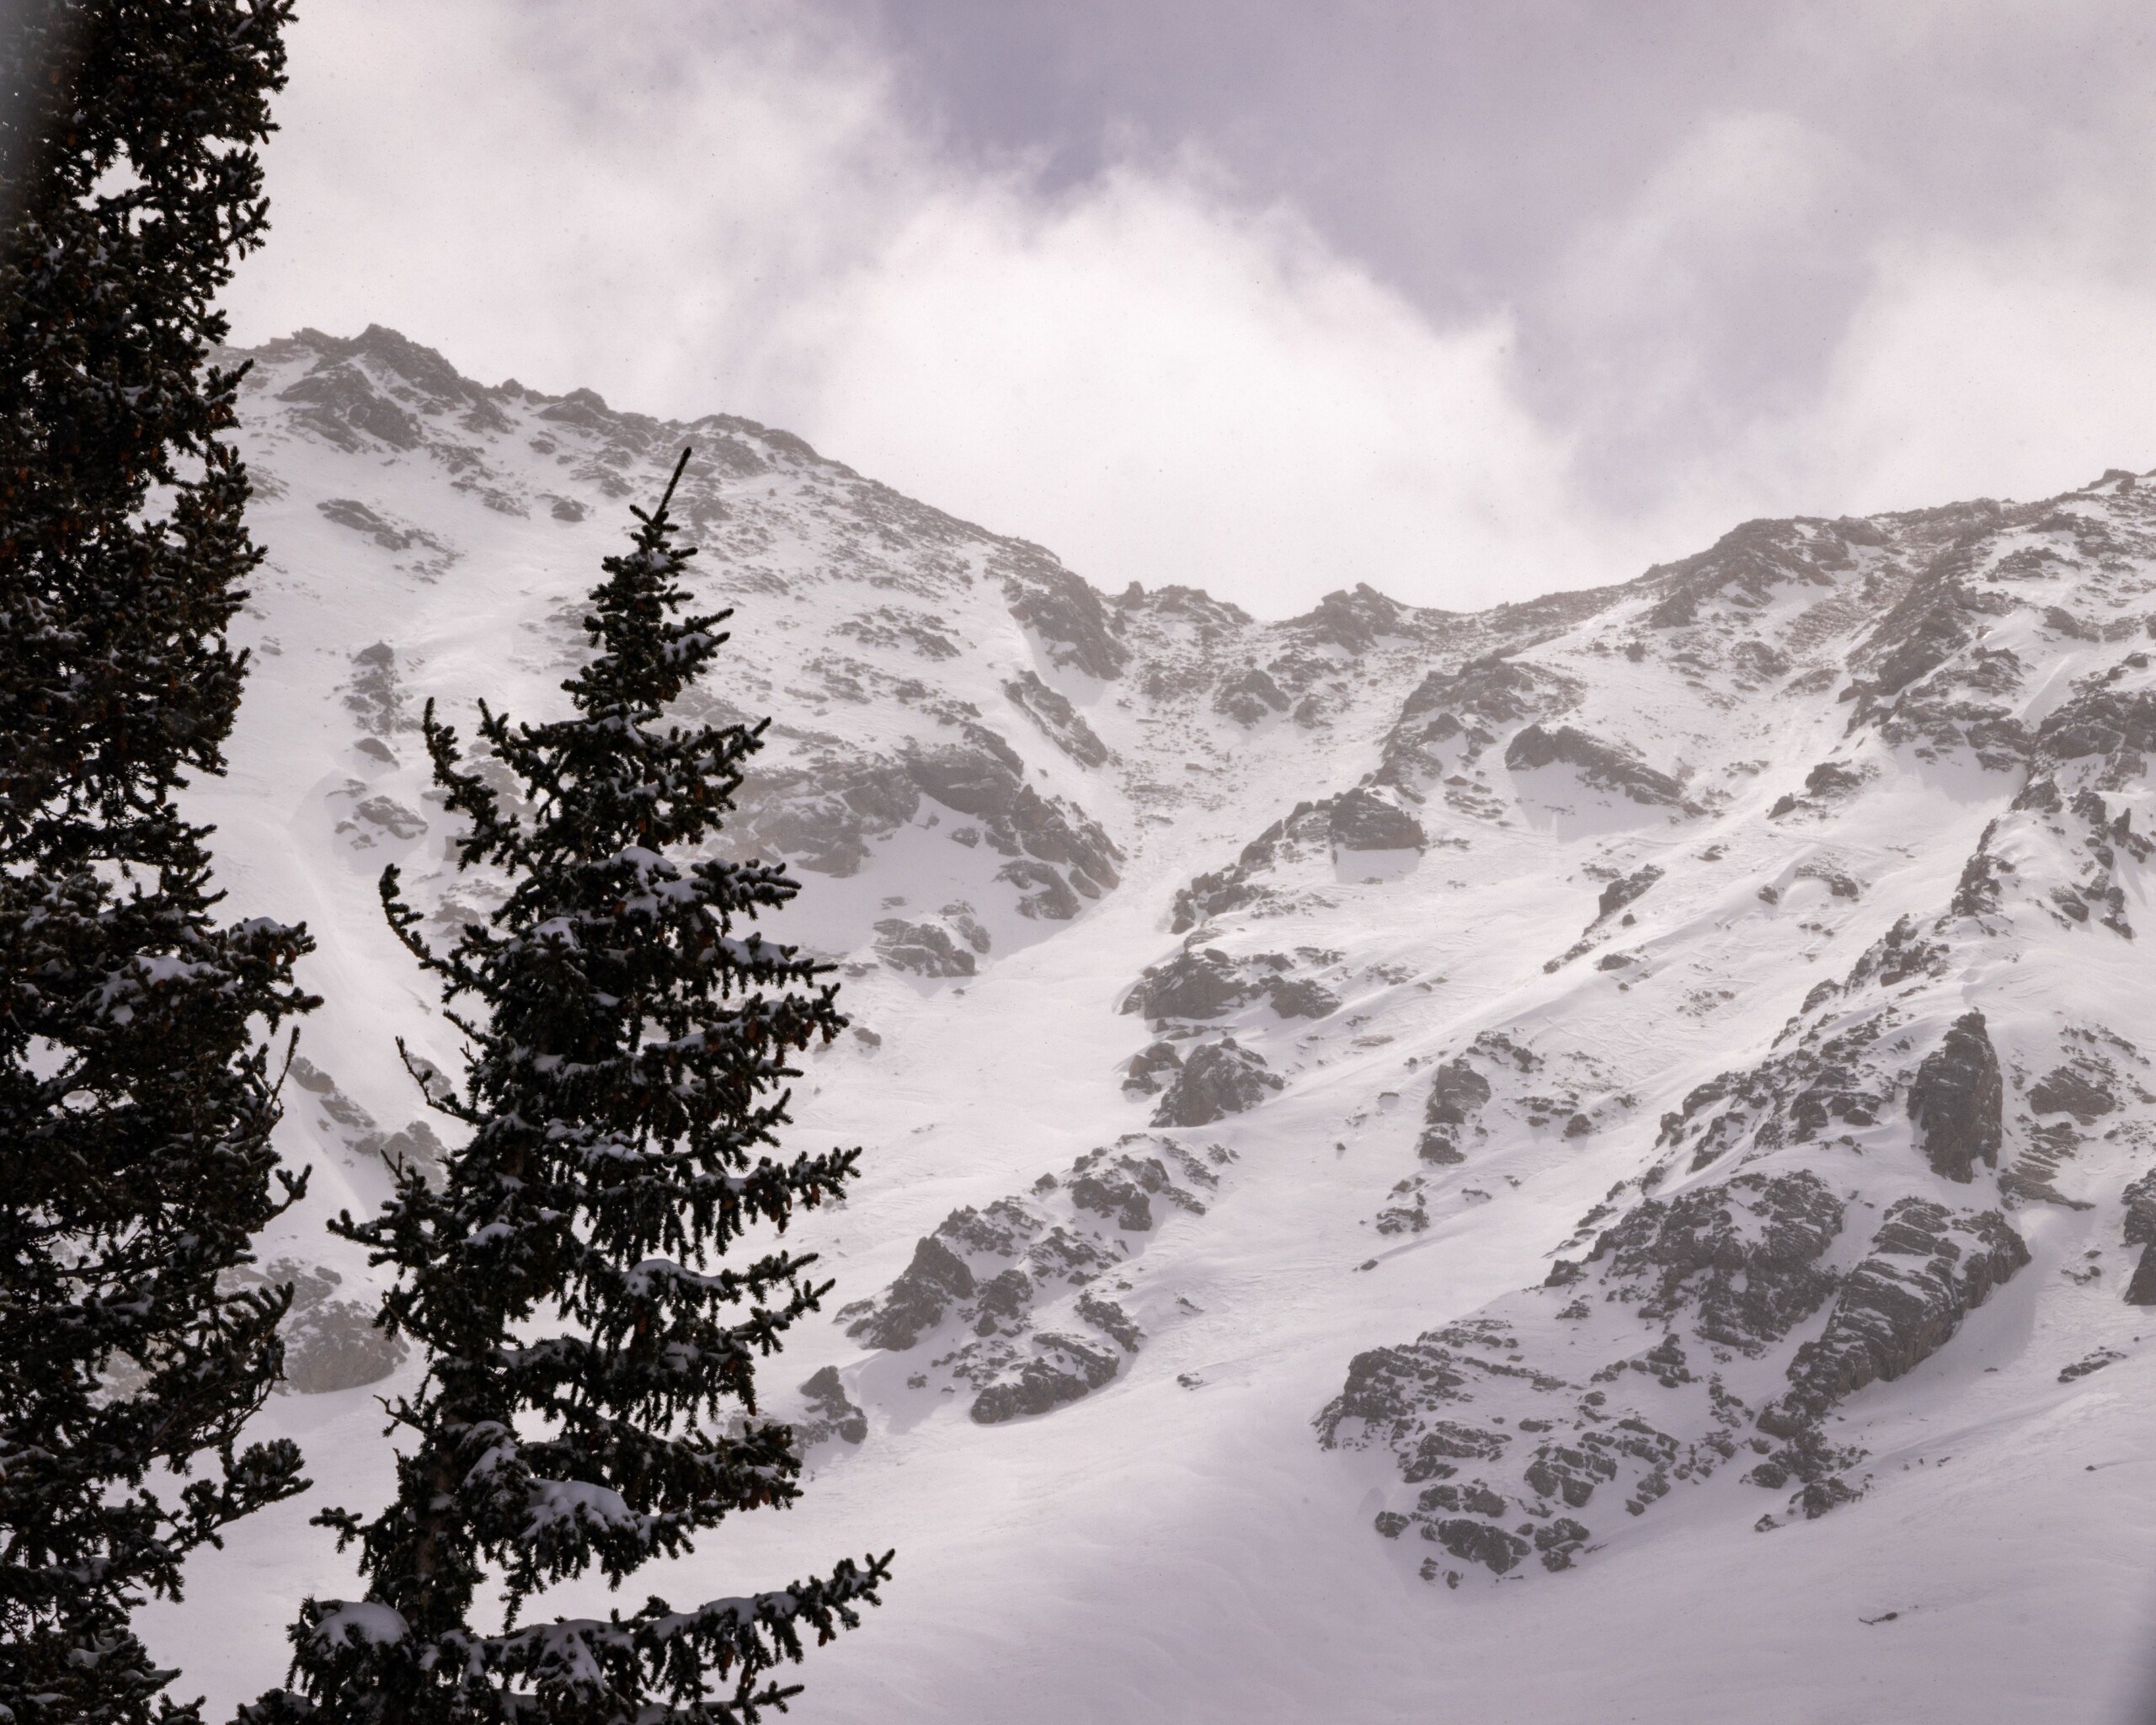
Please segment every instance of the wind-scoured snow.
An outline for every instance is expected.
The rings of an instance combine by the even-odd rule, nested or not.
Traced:
[[[851,1553],[899,1547],[887,1605],[803,1668],[804,1719],[1828,1721],[2132,1717],[2156,1606],[2156,988],[2148,877],[2156,833],[2156,487],[2118,471],[2062,498],[1857,519],[1754,522],[1625,586],[1454,616],[1348,586],[1299,619],[1262,623],[1193,586],[1105,593],[1038,547],[953,520],[741,419],[675,424],[461,377],[439,355],[379,328],[348,341],[307,333],[258,350],[243,406],[268,562],[245,619],[254,660],[229,779],[198,790],[236,905],[307,922],[321,945],[281,1143],[316,1184],[261,1254],[306,1284],[291,1386],[260,1423],[302,1443],[318,1491],[253,1520],[148,1622],[153,1646],[221,1707],[275,1680],[297,1599],[353,1587],[312,1508],[375,1503],[391,1476],[376,1394],[417,1365],[354,1323],[371,1274],[319,1225],[387,1195],[392,1163],[450,1155],[394,1045],[453,1075],[456,1042],[379,915],[373,879],[393,861],[441,933],[488,905],[488,879],[457,872],[416,730],[426,700],[469,736],[477,703],[547,718],[584,652],[580,597],[684,445],[699,601],[734,609],[733,642],[686,711],[773,722],[723,845],[789,864],[803,892],[764,932],[836,964],[853,1030],[806,1063],[792,1143],[867,1147],[854,1197],[798,1232],[838,1283],[825,1314],[764,1370],[767,1413],[793,1421],[814,1478],[795,1513],[744,1519],[635,1584],[680,1602],[751,1593]],[[574,1589],[552,1610],[604,1611],[602,1590]]]

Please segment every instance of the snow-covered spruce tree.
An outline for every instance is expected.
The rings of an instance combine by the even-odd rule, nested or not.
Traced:
[[[312,1004],[291,983],[305,932],[265,921],[219,921],[204,827],[184,819],[173,797],[189,775],[219,772],[245,666],[225,635],[259,556],[244,526],[247,476],[228,443],[237,377],[206,364],[226,330],[211,300],[264,227],[254,146],[269,131],[268,96],[282,84],[283,4],[218,0],[14,0],[0,15],[0,1717],[20,1722],[185,1719],[129,1622],[145,1595],[179,1594],[184,1557],[240,1515],[304,1488],[291,1443],[238,1448],[239,1432],[278,1375],[283,1295],[221,1292],[224,1274],[248,1261],[250,1240],[296,1193],[269,1146],[278,1109],[259,1031]]]
[[[444,801],[468,820],[459,865],[498,869],[507,892],[499,909],[440,953],[426,945],[392,867],[381,886],[390,921],[419,961],[438,977],[468,1050],[462,1093],[415,1064],[430,1100],[471,1130],[438,1191],[409,1172],[376,1218],[333,1226],[397,1270],[384,1320],[425,1348],[425,1381],[390,1410],[404,1438],[396,1500],[371,1522],[334,1510],[322,1519],[360,1544],[365,1602],[308,1601],[294,1631],[293,1690],[264,1697],[249,1717],[372,1725],[520,1720],[594,1725],[750,1721],[791,1693],[771,1673],[875,1602],[889,1555],[766,1594],[520,1624],[533,1594],[595,1570],[614,1585],[734,1511],[792,1503],[799,1467],[787,1427],[755,1418],[755,1366],[827,1289],[803,1278],[814,1258],[773,1247],[735,1267],[723,1261],[747,1231],[840,1196],[858,1151],[775,1158],[762,1152],[787,1119],[788,1056],[845,1025],[818,966],[740,927],[798,890],[781,867],[691,856],[718,824],[763,729],[663,726],[662,713],[719,650],[724,615],[682,617],[684,550],[667,512],[682,467],[590,597],[594,660],[565,685],[574,715],[535,727],[480,708],[479,737],[522,791],[521,813],[463,760],[455,733],[427,709],[424,733]],[[505,1601],[499,1628],[472,1624],[488,1587]]]

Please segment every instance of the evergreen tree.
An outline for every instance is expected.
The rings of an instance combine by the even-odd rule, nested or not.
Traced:
[[[616,1586],[652,1558],[678,1554],[730,1512],[793,1502],[799,1465],[787,1427],[756,1418],[755,1365],[828,1289],[803,1278],[814,1258],[772,1247],[737,1266],[720,1262],[748,1231],[840,1196],[860,1154],[763,1155],[787,1119],[788,1056],[844,1027],[821,968],[740,927],[797,892],[782,868],[692,854],[718,825],[763,729],[661,727],[663,712],[718,651],[725,615],[686,617],[670,485],[590,597],[595,660],[566,684],[574,716],[534,727],[480,708],[479,738],[521,791],[511,807],[428,707],[424,731],[446,804],[467,819],[459,866],[499,870],[504,900],[442,953],[426,945],[392,867],[381,885],[388,919],[418,961],[439,978],[467,1049],[462,1092],[407,1057],[430,1102],[471,1129],[438,1191],[409,1171],[377,1217],[332,1225],[397,1270],[383,1321],[426,1350],[424,1383],[389,1411],[406,1438],[395,1501],[369,1523],[339,1510],[321,1518],[360,1546],[365,1602],[308,1601],[294,1631],[296,1690],[265,1696],[251,1717],[388,1724],[520,1719],[600,1725],[749,1721],[792,1693],[770,1674],[876,1600],[889,1555],[767,1594],[519,1626],[534,1593],[595,1570]],[[491,1582],[506,1605],[498,1630],[472,1626],[479,1589]]]
[[[291,1444],[238,1447],[238,1434],[280,1370],[276,1331],[288,1295],[221,1292],[220,1284],[302,1183],[275,1173],[275,1087],[256,1032],[313,1004],[291,982],[306,933],[266,921],[218,921],[205,827],[184,820],[173,798],[189,775],[220,772],[245,666],[225,634],[259,555],[244,526],[247,475],[228,442],[237,375],[206,365],[226,328],[211,301],[265,224],[253,145],[269,131],[268,96],[282,84],[282,0],[14,0],[0,20],[0,1717],[19,1722],[185,1719],[129,1623],[146,1594],[179,1595],[184,1557],[239,1516],[304,1488]]]

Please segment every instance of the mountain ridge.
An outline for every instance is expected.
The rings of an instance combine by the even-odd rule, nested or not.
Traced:
[[[378,327],[349,342],[308,333],[256,350],[241,409],[270,557],[246,625],[259,654],[228,782],[197,790],[226,834],[220,868],[320,937],[322,1012],[284,1142],[327,1174],[317,1207],[374,1201],[388,1154],[430,1154],[383,1024],[446,1065],[455,1045],[419,1009],[368,886],[392,859],[445,926],[484,907],[487,882],[451,870],[409,734],[420,698],[542,711],[580,650],[578,600],[626,508],[694,441],[679,507],[702,545],[697,599],[737,608],[727,665],[688,711],[775,719],[728,842],[793,864],[806,888],[782,928],[840,965],[857,1030],[808,1067],[799,1135],[870,1144],[861,1195],[809,1232],[840,1277],[839,1305],[771,1381],[819,1477],[792,1527],[738,1529],[669,1587],[688,1593],[824,1536],[915,1552],[878,1621],[819,1664],[811,1703],[865,1718],[889,1681],[923,1717],[994,1705],[983,1647],[1013,1645],[1038,1718],[1384,1717],[1437,1701],[1586,1721],[1619,1704],[1705,1719],[1737,1685],[1792,1685],[1787,1717],[1967,1717],[1970,1705],[2058,1701],[2132,1666],[2131,1612],[2080,1558],[2131,1565],[2156,1477],[2121,1462],[2140,1383],[2156,1101],[2137,1028],[2156,709],[2156,517],[2123,469],[2054,499],[1750,523],[1622,585],[1453,614],[1345,586],[1300,617],[1263,622],[1191,585],[1104,592],[1041,549],[961,522],[736,416],[676,424],[460,377],[441,356]],[[264,1247],[344,1287],[310,1305],[309,1394],[273,1407],[360,1482],[380,1462],[364,1374],[403,1370],[353,1324],[368,1272],[329,1252],[306,1217]],[[281,1526],[237,1547],[214,1573],[246,1600],[337,1563]],[[1299,1589],[1225,1582],[1286,1567],[1323,1575],[1331,1649],[1295,1664]],[[1611,1688],[1487,1662],[1488,1636],[1556,1638]],[[1783,1653],[1736,1653],[1747,1614],[1808,1623],[1820,1589],[1849,1608]],[[1041,1573],[1018,1527],[1053,1534],[1058,1628],[994,1573]],[[278,1663],[269,1631],[233,1641],[233,1693]],[[2047,1579],[1944,1583],[2008,1548]],[[1886,1611],[1924,1623],[1922,1657],[1877,1642]],[[1673,1659],[1722,1675],[1675,1697]],[[1934,1486],[1942,1429],[1961,1474]]]

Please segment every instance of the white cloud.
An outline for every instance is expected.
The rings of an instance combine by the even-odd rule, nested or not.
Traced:
[[[1539,426],[1508,389],[1504,323],[1438,331],[1287,213],[1241,210],[1197,165],[1120,173],[1055,200],[1032,195],[1021,176],[955,169],[896,120],[878,69],[841,40],[807,40],[779,12],[699,13],[628,7],[548,12],[372,1],[311,8],[295,39],[295,78],[270,164],[276,225],[270,253],[249,265],[235,297],[238,335],[253,340],[307,323],[343,332],[378,320],[441,349],[465,370],[562,389],[587,383],[622,404],[659,412],[737,411],[784,425],[862,469],[986,525],[1043,542],[1100,583],[1202,584],[1262,611],[1283,611],[1358,579],[1427,602],[1473,605],[1608,575],[1610,547],[1566,524],[1562,441]]]
[[[1045,208],[1011,184],[969,185],[928,199],[884,249],[780,327],[776,343],[803,378],[796,410],[845,458],[987,524],[1042,539],[1102,581],[1203,584],[1262,611],[1281,611],[1358,579],[1428,602],[1480,605],[1593,574],[1588,546],[1550,505],[1563,490],[1563,446],[1525,414],[1507,386],[1508,328],[1501,320],[1443,333],[1334,254],[1286,212],[1238,213],[1193,173],[1169,177],[1124,170]]]
[[[2156,287],[2096,267],[2068,248],[1977,253],[1965,247],[1897,246],[1841,347],[1819,409],[1784,435],[1802,452],[1815,487],[1846,499],[1849,511],[1927,505],[1973,493],[2035,499],[2086,483],[2113,466],[2143,471],[2156,463]]]
[[[2032,494],[2156,457],[2153,270],[2141,248],[2113,240],[2127,213],[2087,190],[2046,205],[2012,241],[1950,243],[1882,194],[1880,162],[1771,106],[1702,113],[1633,196],[1579,229],[1554,275],[1507,316],[1441,325],[1328,245],[1293,211],[1241,199],[1197,155],[1123,166],[1051,195],[1024,168],[958,161],[901,112],[889,67],[810,10],[769,0],[570,5],[564,0],[314,0],[293,34],[293,82],[269,158],[275,225],[269,252],[246,265],[232,300],[240,339],[382,321],[441,350],[462,369],[673,414],[734,410],[778,425],[929,502],[1049,546],[1099,584],[1188,582],[1274,615],[1360,579],[1416,601],[1462,606],[1614,578],[1700,547],[1746,515],[1914,505],[1981,493]]]

